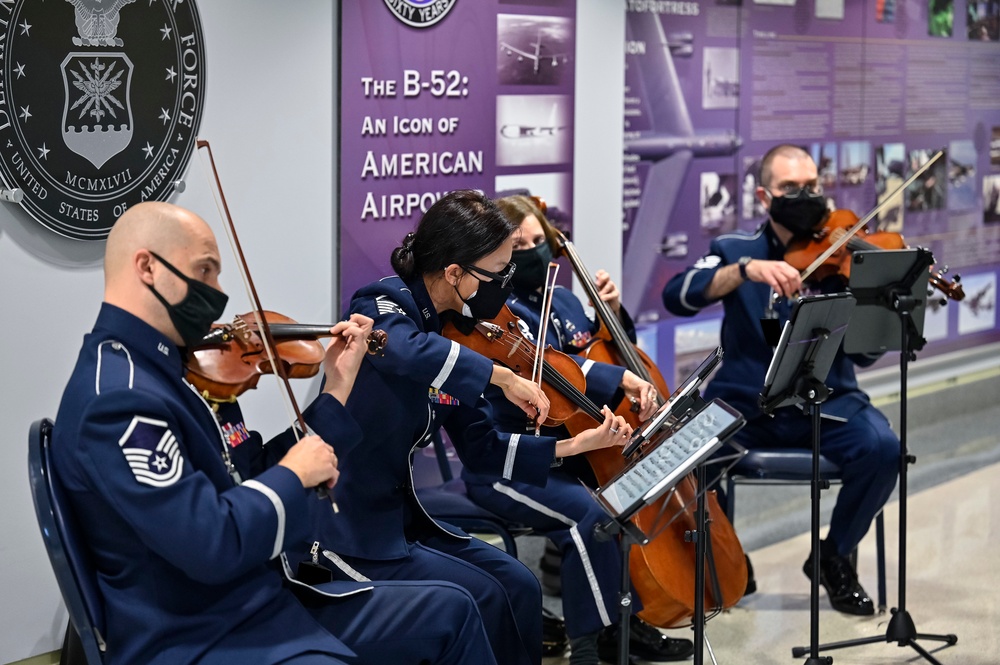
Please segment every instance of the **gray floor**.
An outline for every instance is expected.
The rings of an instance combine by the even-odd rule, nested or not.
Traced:
[[[1000,544],[1000,478],[1000,377],[993,369],[964,381],[909,388],[907,444],[918,461],[909,467],[907,608],[921,632],[958,633],[959,644],[935,654],[943,663],[972,664],[1000,663],[1000,576],[996,551]],[[809,583],[799,570],[809,550],[809,486],[764,487],[740,485],[734,525],[754,564],[761,590],[710,623],[707,633],[719,663],[763,663],[804,662],[805,658],[792,659],[790,647],[809,645]],[[886,615],[869,618],[846,617],[832,610],[821,590],[821,642],[885,635]],[[837,663],[925,662],[913,649],[883,644],[830,652]],[[898,488],[886,509],[889,607],[898,606]],[[886,412],[898,432],[898,371],[895,395],[891,383],[869,386],[876,404]],[[868,534],[859,554],[859,572],[869,592],[876,593],[874,535]],[[518,540],[520,558],[537,572],[545,539],[526,535]],[[823,492],[824,524],[828,518],[837,489]],[[561,599],[546,595],[545,606],[561,614]],[[956,533],[957,526],[970,526],[979,522],[979,533]],[[668,631],[670,635],[691,637],[690,629]],[[566,662],[566,657],[547,659],[547,665]],[[927,642],[926,649],[940,649],[940,643]],[[712,656],[706,651],[703,662],[712,663]]]

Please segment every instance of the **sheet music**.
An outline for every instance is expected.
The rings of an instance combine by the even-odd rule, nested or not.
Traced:
[[[720,447],[725,440],[743,424],[743,416],[719,400],[714,400],[658,445],[620,474],[607,486],[599,490],[597,495],[617,517],[654,499],[659,494],[675,484]]]

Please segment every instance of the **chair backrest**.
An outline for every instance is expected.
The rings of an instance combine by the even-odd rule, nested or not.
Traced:
[[[64,493],[52,472],[50,457],[50,448],[53,423],[48,418],[32,423],[29,436],[28,455],[30,483],[38,522],[48,555],[71,620],[79,635],[88,665],[103,665],[105,652],[103,607],[95,573],[74,517],[68,509]]]
[[[431,436],[432,441],[431,444],[433,447],[440,474],[442,478],[442,482],[447,482],[452,480],[454,475],[452,471],[451,463],[448,457],[447,448],[443,440],[440,430],[436,430]]]

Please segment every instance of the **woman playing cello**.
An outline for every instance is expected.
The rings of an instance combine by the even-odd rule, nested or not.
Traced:
[[[596,664],[600,658],[614,662],[617,654],[617,598],[622,558],[615,541],[599,542],[594,535],[594,526],[605,519],[605,515],[567,466],[552,469],[544,488],[513,480],[496,480],[467,469],[463,474],[470,498],[492,512],[545,533],[562,552],[561,585],[567,633],[571,644],[571,664]],[[510,220],[518,224],[521,235],[515,236],[513,290],[507,304],[526,327],[525,336],[534,340],[541,318],[541,292],[549,262],[554,254],[555,233],[538,207],[526,196],[500,198],[497,203]],[[591,362],[580,356],[574,356],[586,371],[586,395],[596,404],[617,404],[626,394],[640,405],[640,418],[648,417],[656,408],[654,387],[623,367]],[[550,337],[553,347],[574,355],[590,343],[599,326],[587,316],[579,299],[568,290],[557,287],[552,294]],[[694,647],[690,640],[669,638],[633,616],[630,647],[633,654],[650,661],[680,660],[689,657]],[[499,428],[508,431],[524,431],[525,418],[505,405],[497,391],[489,390],[485,395],[493,404]],[[602,295],[629,325],[614,284],[603,271],[596,278]],[[635,602],[632,610],[639,611],[642,604]]]

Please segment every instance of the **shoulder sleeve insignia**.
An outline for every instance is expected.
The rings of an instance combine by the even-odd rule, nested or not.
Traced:
[[[174,484],[182,474],[184,460],[180,453],[178,442],[166,422],[136,415],[119,441],[120,447],[137,481],[153,487],[165,487]]]
[[[721,257],[714,255],[708,255],[699,259],[694,265],[694,269],[702,270],[707,269],[711,269],[719,266],[722,260]]]
[[[384,315],[396,313],[405,315],[405,313],[401,306],[384,295],[376,296],[376,304],[379,315]]]

